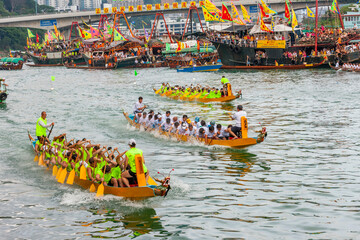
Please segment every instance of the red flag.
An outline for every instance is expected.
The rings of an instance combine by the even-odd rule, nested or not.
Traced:
[[[289,5],[288,1],[285,1],[285,18],[290,19],[290,12]]]
[[[39,37],[37,33],[36,34],[36,43],[39,43]]]
[[[222,19],[224,20],[233,21],[233,20],[227,8],[223,3],[222,6]]]
[[[200,43],[197,39],[197,50],[200,51]]]
[[[265,17],[269,17],[270,16],[266,14],[262,6],[259,4],[258,7],[259,5],[261,16],[261,18]]]

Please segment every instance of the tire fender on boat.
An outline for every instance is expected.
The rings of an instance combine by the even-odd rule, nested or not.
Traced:
[[[0,94],[0,100],[2,101],[6,100],[7,96],[8,95],[4,92]]]

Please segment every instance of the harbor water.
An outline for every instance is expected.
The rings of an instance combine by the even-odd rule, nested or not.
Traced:
[[[6,104],[0,105],[0,239],[88,239],[93,238],[186,239],[355,239],[360,237],[360,141],[360,83],[358,74],[322,69],[291,71],[223,71],[207,73],[178,73],[174,70],[165,68],[137,69],[137,77],[131,69],[108,71],[84,70],[60,68],[30,68],[26,66],[20,71],[1,71],[8,85],[9,94]],[[55,122],[52,137],[67,132],[67,140],[86,138],[102,145],[117,147],[122,151],[128,149],[127,143],[130,138],[136,139],[138,148],[143,150],[146,163],[151,175],[161,178],[160,172],[166,175],[172,168],[171,190],[166,198],[160,197],[137,201],[107,195],[102,198],[96,198],[95,194],[76,186],[62,185],[46,170],[33,161],[34,154],[27,136],[27,129],[35,136],[35,124],[41,112],[46,110],[48,122]],[[242,104],[248,115],[249,136],[257,136],[254,131],[266,127],[269,135],[263,143],[242,149],[234,149],[177,142],[142,131],[138,131],[129,126],[123,115],[123,111],[129,112],[140,95],[151,110],[163,113],[167,110],[178,116],[186,114],[192,119],[197,116],[208,121],[214,120],[223,124],[232,123],[227,114],[233,112],[238,104]],[[183,85],[198,84],[220,87],[220,79],[223,74],[232,82],[233,90],[242,89],[243,98],[227,103],[207,104],[175,101],[155,95],[152,89],[160,86],[162,82]]]

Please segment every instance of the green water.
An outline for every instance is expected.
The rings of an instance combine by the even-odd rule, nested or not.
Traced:
[[[275,239],[355,239],[359,237],[360,178],[359,174],[360,94],[359,74],[353,73],[343,73],[325,69],[293,71],[238,72],[232,71],[213,73],[181,73],[168,69],[138,69],[138,76],[134,76],[134,70],[92,71],[58,68],[25,68],[20,71],[3,71],[1,76],[7,79],[9,94],[6,105],[0,105],[0,225],[1,239],[78,239],[100,238],[177,239],[213,239],[218,238]],[[33,161],[34,156],[27,137],[27,129],[35,134],[35,123],[41,111],[47,111],[49,122],[56,122],[52,136],[66,132],[69,138],[86,138],[103,145],[118,147],[120,151],[126,150],[129,138],[136,139],[138,147],[144,151],[144,156],[151,173],[158,177],[157,171],[165,173],[174,168],[172,176],[172,189],[166,198],[154,198],[142,201],[132,201],[108,195],[98,200],[94,194],[75,186],[63,185],[56,182],[49,172],[39,167]],[[257,136],[253,131],[260,129],[260,124],[267,127],[268,137],[263,143],[239,150],[186,143],[180,143],[135,130],[128,125],[122,114],[122,110],[131,111],[135,102],[140,95],[150,108],[163,113],[167,110],[178,116],[186,114],[193,118],[197,116],[227,124],[231,122],[225,113],[235,110],[236,104],[242,104],[247,112],[251,136]],[[220,85],[220,78],[224,73],[230,80],[235,90],[242,88],[244,97],[229,103],[205,104],[174,101],[156,96],[151,89],[166,81],[175,84],[197,84]],[[55,76],[55,82],[50,81],[50,76]]]

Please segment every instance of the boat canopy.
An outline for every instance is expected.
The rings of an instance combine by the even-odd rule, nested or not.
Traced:
[[[176,49],[170,50],[166,50],[162,51],[162,54],[167,54],[180,53],[197,52],[197,47],[193,47],[189,48],[184,48],[180,50],[182,51],[176,52]],[[214,48],[210,47],[206,48],[201,47],[200,50],[201,53],[208,52],[212,53],[213,51],[214,53]]]
[[[280,24],[279,25],[275,25],[273,33],[279,32],[293,32],[292,28],[291,27]],[[250,32],[251,35],[255,34],[266,33],[268,33],[262,30],[261,31],[260,25],[254,25]],[[271,25],[269,24],[264,24],[270,29],[271,29]],[[298,28],[295,28],[295,30],[298,30]]]
[[[0,61],[1,62],[13,63],[17,63],[21,61],[24,61],[24,59],[20,58],[15,58],[7,57],[3,57],[5,58],[1,58]]]

